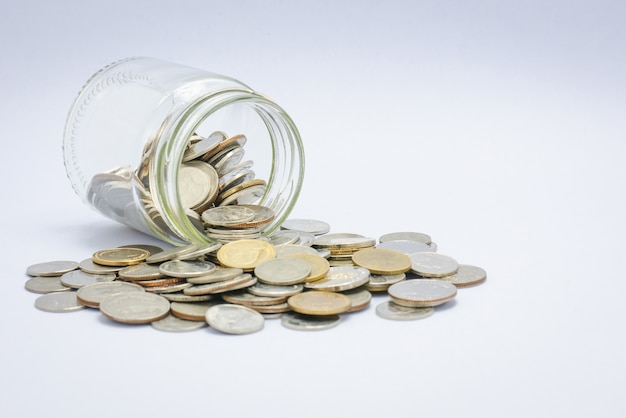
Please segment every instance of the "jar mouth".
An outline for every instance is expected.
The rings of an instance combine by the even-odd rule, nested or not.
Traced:
[[[262,146],[265,151],[270,148],[269,156],[258,162],[265,167],[266,181],[265,191],[255,204],[268,207],[274,212],[275,218],[263,228],[263,234],[267,235],[276,230],[289,215],[299,195],[304,175],[304,149],[298,130],[290,117],[282,108],[266,97],[251,90],[237,89],[227,89],[200,97],[191,103],[174,110],[163,122],[155,138],[149,169],[149,186],[155,188],[154,203],[168,227],[175,235],[171,241],[188,242],[211,245],[217,241],[196,227],[187,214],[188,210],[181,200],[179,186],[180,171],[187,146],[194,133],[210,130],[222,131],[230,135],[242,134],[248,136],[248,144],[258,148]],[[237,114],[237,118],[220,118],[221,113]],[[252,127],[253,132],[243,132]],[[227,132],[234,129],[239,132]],[[230,121],[224,125],[224,120]]]

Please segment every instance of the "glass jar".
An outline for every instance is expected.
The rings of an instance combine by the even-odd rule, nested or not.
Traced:
[[[201,210],[217,205],[216,201],[203,201],[200,207],[190,208],[191,203],[180,194],[190,188],[202,192],[208,187],[215,189],[215,173],[209,186],[196,178],[202,171],[193,172],[187,160],[190,148],[201,141],[218,138],[221,145],[230,144],[226,149],[235,149],[225,163],[222,158],[219,186],[226,182],[233,183],[232,177],[243,176],[243,183],[229,190],[250,189],[241,198],[222,198],[222,203],[246,204],[270,208],[274,219],[258,228],[260,234],[269,234],[285,220],[297,200],[304,176],[304,150],[298,130],[289,115],[272,100],[232,78],[152,58],[135,57],[118,61],[103,68],[90,78],[79,93],[69,112],[64,132],[63,153],[67,175],[75,191],[84,202],[110,218],[175,245],[194,243],[202,245],[214,244],[215,240],[202,229]],[[207,152],[197,164],[205,169]]]

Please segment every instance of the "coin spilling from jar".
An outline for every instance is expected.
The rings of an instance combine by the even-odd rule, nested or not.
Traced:
[[[486,272],[481,267],[458,263],[453,257],[436,252],[437,246],[426,233],[400,232],[383,235],[378,240],[353,233],[330,233],[330,226],[321,220],[289,219],[279,230],[267,236],[232,238],[203,247],[193,244],[164,250],[156,246],[137,244],[99,250],[80,262],[68,260],[42,262],[28,267],[25,289],[42,295],[35,300],[35,307],[47,312],[71,312],[83,309],[98,309],[110,320],[127,324],[149,324],[157,330],[180,332],[209,327],[223,333],[246,334],[260,331],[268,318],[279,318],[286,329],[319,330],[336,327],[344,316],[369,309],[373,294],[387,295],[386,299],[375,307],[375,313],[380,318],[403,321],[427,318],[441,306],[457,298],[457,289],[482,284],[486,279]],[[238,230],[244,225],[262,221],[271,215],[267,210],[245,203],[203,210],[203,220],[210,225]]]
[[[219,130],[205,137],[195,134],[190,138],[180,164],[177,183],[179,200],[190,223],[209,237],[222,242],[227,242],[242,239],[252,239],[260,237],[266,226],[274,220],[275,215],[272,209],[257,204],[266,192],[267,181],[256,177],[253,161],[244,159],[247,136],[241,134],[230,136]],[[150,164],[152,158],[154,143],[149,141],[144,150],[142,161],[135,171],[129,167],[117,167],[103,173],[98,173],[92,178],[88,188],[87,199],[98,211],[110,218],[145,232],[157,230],[170,231],[158,209],[151,191]],[[237,210],[224,210],[230,206],[237,206]]]

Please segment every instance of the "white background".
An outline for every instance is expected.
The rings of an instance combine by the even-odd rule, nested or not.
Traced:
[[[1,305],[0,410],[1,417],[65,416],[116,416],[433,417],[624,416],[626,287],[624,268],[626,156],[626,6],[620,1],[307,1],[49,1],[1,0],[0,5],[0,85],[3,266],[3,300]],[[148,326],[118,326],[91,309],[62,315],[38,311],[33,304],[37,295],[24,290],[27,265],[57,259],[83,260],[97,250],[124,244],[156,241],[106,219],[82,204],[65,177],[60,146],[66,114],[80,86],[98,69],[114,60],[135,55],[152,56],[232,76],[275,99],[295,119],[305,142],[307,161],[305,184],[293,216],[326,220],[335,232],[353,232],[377,238],[384,233],[405,230],[430,233],[442,253],[488,270],[487,283],[459,291],[457,298],[424,321],[392,322],[376,317],[373,306],[387,299],[376,297],[368,311],[348,316],[336,329],[311,333],[291,331],[270,320],[261,333],[230,337],[207,329],[187,334],[160,333]]]

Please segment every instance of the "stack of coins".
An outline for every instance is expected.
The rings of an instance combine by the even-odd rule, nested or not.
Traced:
[[[179,171],[178,187],[180,200],[191,223],[210,237],[226,242],[242,238],[256,238],[260,236],[264,226],[273,220],[274,215],[270,208],[255,208],[257,219],[233,225],[215,224],[206,221],[203,217],[204,212],[212,208],[233,205],[254,205],[266,192],[266,180],[256,178],[252,160],[242,161],[245,155],[244,146],[248,139],[242,134],[229,137],[219,130],[206,137],[194,134],[188,143]],[[97,174],[92,178],[87,195],[94,207],[107,216],[142,231],[148,232],[154,227],[163,230],[169,229],[156,208],[150,190],[149,162],[154,144],[149,141],[144,150],[144,156],[137,170],[132,170],[128,167],[116,167],[107,172]],[[135,201],[134,194],[139,195],[139,202]]]
[[[151,324],[156,329],[170,331],[188,331],[208,326],[225,333],[240,334],[259,331],[265,319],[280,317],[282,325],[289,329],[308,330],[329,329],[339,324],[343,315],[368,309],[373,294],[388,296],[375,310],[378,317],[395,320],[413,320],[430,316],[437,307],[455,298],[458,289],[485,282],[486,274],[482,268],[459,263],[451,257],[432,251],[437,247],[427,235],[409,232],[388,234],[376,241],[357,234],[331,234],[316,221],[299,224],[317,226],[303,231],[291,229],[297,222],[267,237],[228,239],[226,243],[202,247],[192,244],[167,250],[155,246],[131,245],[101,250],[81,262],[61,261],[36,264],[26,268],[30,277],[25,286],[27,290],[42,294],[34,304],[40,309],[53,312],[67,312],[86,308],[99,309],[110,320],[130,324]],[[271,214],[252,205],[234,205],[204,211],[203,221],[215,228],[226,227],[239,231],[265,220]],[[348,254],[339,265],[333,265],[334,258]]]
[[[352,258],[355,253],[363,249],[372,248],[377,244],[375,239],[352,233],[333,233],[317,237],[312,246],[318,249],[324,249],[330,251],[329,261],[332,266],[352,265]]]

